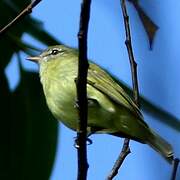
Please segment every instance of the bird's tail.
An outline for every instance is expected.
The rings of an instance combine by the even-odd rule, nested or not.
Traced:
[[[159,153],[170,163],[174,162],[173,161],[174,155],[172,146],[164,139],[161,137],[156,133],[152,130],[151,129],[152,134],[153,135],[149,137],[148,140],[147,144],[149,145],[155,150]]]

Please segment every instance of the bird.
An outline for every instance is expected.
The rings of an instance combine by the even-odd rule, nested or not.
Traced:
[[[89,60],[89,64],[87,78],[87,104],[88,108],[87,127],[87,136],[93,134],[108,134],[123,138],[128,138],[150,146],[167,160],[167,162],[172,163],[174,155],[172,146],[152,129],[148,125],[144,120],[143,116],[136,104],[117,82],[111,74],[101,67]],[[69,128],[75,131],[77,130],[78,118],[78,111],[75,107],[75,103],[77,98],[75,79],[77,78],[78,70],[78,60],[79,50],[63,45],[55,45],[49,47],[37,56],[31,56],[26,59],[39,63],[39,71],[40,81],[42,85],[47,105],[55,118],[60,121]]]

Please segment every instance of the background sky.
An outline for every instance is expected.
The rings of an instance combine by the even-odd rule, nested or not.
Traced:
[[[153,102],[176,116],[180,118],[180,94],[179,72],[180,66],[180,52],[179,48],[180,38],[180,25],[179,21],[180,15],[179,11],[180,7],[180,2],[176,0],[167,0],[163,2],[156,0],[141,0],[141,5],[147,13],[160,28],[156,35],[152,52],[149,49],[148,40],[142,25],[136,12],[131,4],[127,3],[132,35],[132,39],[135,58],[138,64],[138,73],[140,93]],[[88,57],[131,86],[131,76],[128,56],[124,42],[125,38],[123,22],[120,4],[120,1],[115,0],[97,1],[92,1],[88,38]],[[52,1],[44,0],[34,10],[32,15],[42,21],[46,30],[63,43],[72,47],[78,47],[77,35],[79,22],[80,6],[81,0],[56,0]],[[131,141],[130,145],[132,153],[126,159],[118,175],[115,179],[142,180],[157,180],[161,179],[166,180],[170,179],[171,166],[153,150],[146,145]],[[122,146],[123,140],[119,138],[106,135],[94,135],[91,137],[93,144],[88,146],[88,160],[90,167],[88,173],[88,180],[105,179],[118,155]],[[77,163],[76,150],[73,146],[75,133],[65,127],[61,123],[60,127],[57,152],[53,170],[51,176],[51,180],[65,179],[72,180],[76,179],[77,169]],[[179,133],[156,120],[146,114],[143,115],[147,123],[173,145],[176,156],[180,156],[180,148]],[[18,71],[16,67],[17,63],[14,57],[11,64],[6,70],[12,89],[16,87],[19,77],[10,76]],[[26,55],[22,54],[24,68],[31,70],[38,70],[37,65],[24,60]],[[44,48],[41,44],[24,34],[24,39],[39,47]],[[177,176],[180,178],[180,171]]]

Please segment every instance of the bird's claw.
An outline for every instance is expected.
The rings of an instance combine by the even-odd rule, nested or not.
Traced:
[[[80,146],[79,145],[78,138],[77,137],[73,138],[75,139],[74,142],[74,147],[78,149]],[[91,145],[93,142],[90,138],[86,138],[87,145]]]
[[[78,102],[77,98],[75,99],[74,108],[77,108],[78,110],[79,106]]]

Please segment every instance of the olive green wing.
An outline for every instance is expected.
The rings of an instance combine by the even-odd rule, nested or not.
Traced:
[[[112,100],[118,104],[119,104],[125,107],[129,110],[140,119],[143,119],[142,115],[138,108],[131,98],[128,95],[121,87],[121,86],[116,83],[107,72],[95,64],[91,63],[90,64],[88,74],[87,83],[100,91],[104,94],[106,95]]]

